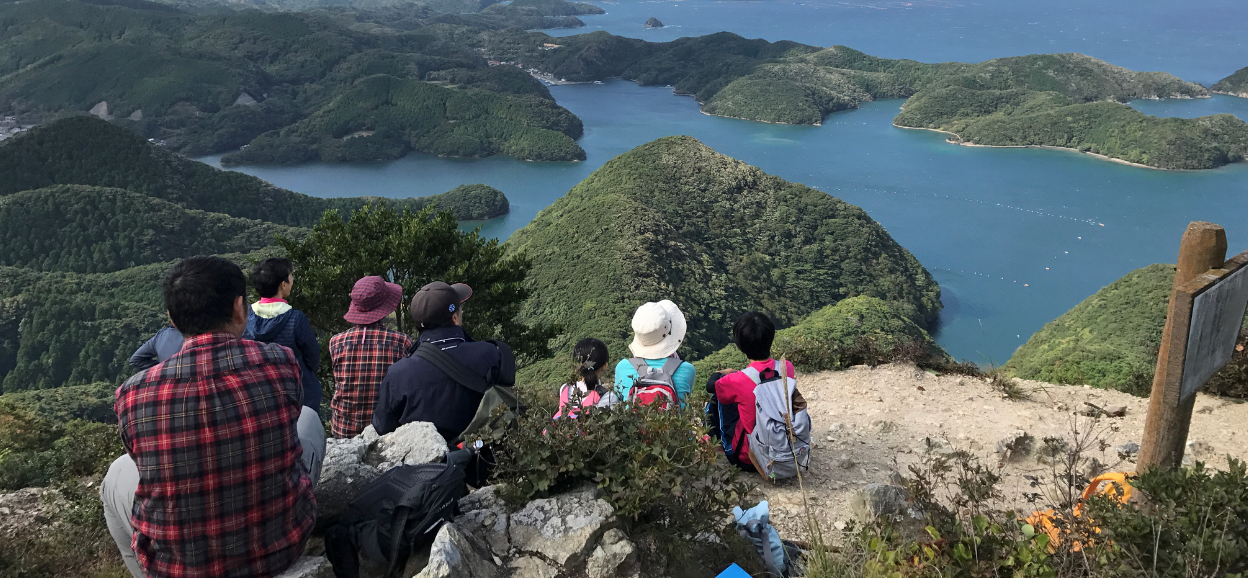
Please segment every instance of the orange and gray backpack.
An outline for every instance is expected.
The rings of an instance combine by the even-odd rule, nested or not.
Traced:
[[[662,409],[679,409],[679,402],[674,383],[674,373],[683,361],[674,357],[667,359],[662,367],[657,369],[650,366],[643,358],[636,357],[629,359],[638,376],[628,394],[628,400],[637,405],[648,405],[655,404]]]

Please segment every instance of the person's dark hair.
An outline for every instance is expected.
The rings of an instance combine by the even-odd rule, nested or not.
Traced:
[[[752,360],[763,360],[771,358],[771,349],[775,334],[775,326],[772,321],[767,315],[757,312],[747,312],[739,317],[733,327],[733,339],[739,350]]]
[[[293,272],[293,264],[288,258],[270,258],[259,262],[253,268],[251,272],[251,284],[261,298],[268,298],[276,295],[282,283],[286,281]]]
[[[576,381],[584,380],[588,389],[593,389],[599,385],[599,381],[597,371],[608,363],[609,357],[607,346],[600,340],[593,338],[583,338],[574,345],[573,357],[576,367],[574,377]]]
[[[224,258],[213,256],[202,256],[185,259],[170,269],[161,284],[166,308],[173,323],[182,334],[190,336],[221,329],[233,320],[234,304],[237,298],[246,294],[246,279],[241,269],[234,263]]]

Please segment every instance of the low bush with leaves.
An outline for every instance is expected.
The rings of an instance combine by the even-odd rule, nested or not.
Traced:
[[[28,487],[42,487],[66,480],[103,473],[111,462],[124,451],[115,425],[78,420],[73,420],[61,425],[50,422],[7,402],[0,402],[0,491],[10,491]]]
[[[506,483],[502,497],[517,504],[589,483],[597,486],[619,515],[635,524],[661,528],[686,538],[701,532],[720,532],[733,506],[740,505],[752,484],[737,475],[737,470],[718,458],[715,442],[707,437],[701,410],[692,406],[676,411],[624,404],[609,410],[585,407],[576,419],[550,420],[554,408],[533,406],[521,420],[519,426],[490,441],[497,445],[496,481]]]
[[[925,513],[923,522],[877,520],[846,532],[843,548],[821,550],[808,556],[807,578],[940,576],[945,577],[1131,577],[1180,578],[1214,576],[1242,578],[1248,570],[1248,466],[1230,457],[1225,471],[1209,471],[1202,465],[1174,470],[1155,469],[1129,481],[1134,494],[1125,503],[1106,493],[1097,493],[1085,501],[1078,498],[1090,480],[1078,472],[1089,463],[1086,451],[1100,444],[1095,422],[1075,426],[1073,439],[1046,438],[1042,455],[1052,471],[1032,484],[1039,492],[1028,494],[1029,502],[1046,505],[1051,528],[1030,525],[1024,513],[1003,506],[999,469],[982,464],[974,455],[960,451],[929,457],[912,469],[908,484],[913,505]]]

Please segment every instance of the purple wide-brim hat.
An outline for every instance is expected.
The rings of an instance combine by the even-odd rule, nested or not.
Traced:
[[[366,325],[374,323],[385,317],[395,310],[402,299],[402,289],[399,285],[387,282],[380,276],[368,276],[357,281],[351,293],[351,304],[344,318],[348,322],[359,325]]]

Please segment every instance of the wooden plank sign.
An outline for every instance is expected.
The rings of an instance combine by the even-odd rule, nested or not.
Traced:
[[[1234,270],[1230,270],[1232,263],[1239,260],[1238,256],[1226,265],[1224,274],[1216,274],[1211,271],[1210,276],[1216,277],[1206,289],[1194,296],[1180,395],[1181,402],[1194,395],[1199,388],[1228,363],[1231,358],[1248,303],[1248,268],[1241,263]]]
[[[1196,397],[1195,392],[1230,359],[1248,300],[1248,251],[1226,262],[1226,237],[1223,228],[1215,224],[1196,221],[1189,225],[1182,238],[1172,290],[1169,301],[1136,470],[1141,473],[1152,468],[1173,468],[1181,465]]]

